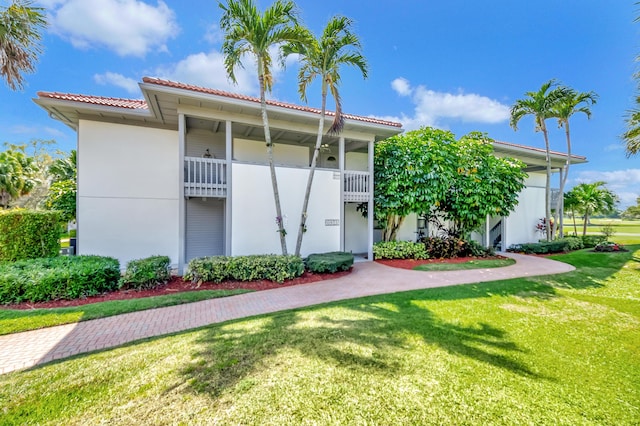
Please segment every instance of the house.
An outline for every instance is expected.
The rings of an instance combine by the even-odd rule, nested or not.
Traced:
[[[495,155],[499,157],[506,157],[517,158],[525,163],[525,170],[528,174],[525,183],[525,187],[518,196],[518,204],[513,212],[506,216],[488,217],[481,230],[472,234],[472,238],[487,247],[492,247],[503,250],[514,244],[530,242],[536,242],[545,236],[535,228],[545,216],[546,158],[546,151],[542,149],[505,142],[495,141],[493,145]],[[398,240],[415,240],[417,235],[436,235],[438,230],[417,215],[411,215],[405,221],[398,233]],[[567,159],[567,154],[551,150],[550,155],[553,178],[561,179]],[[588,162],[585,157],[571,154],[571,165]],[[551,195],[551,208],[555,208],[557,197],[560,196],[559,189],[553,187]],[[380,240],[380,235],[377,231],[373,240]]]
[[[259,99],[160,79],[146,77],[140,85],[144,100],[136,100],[46,92],[40,92],[34,101],[51,115],[76,131],[78,156],[77,253],[117,257],[123,266],[130,260],[157,254],[168,255],[180,272],[192,258],[213,255],[243,255],[281,252],[277,231],[275,207],[266,152]],[[373,217],[364,218],[356,207],[365,201],[373,208],[373,143],[402,132],[401,124],[368,117],[345,115],[345,128],[339,136],[325,135],[312,189],[302,254],[342,250],[372,257],[372,246],[376,238]],[[284,221],[289,249],[293,252],[320,113],[318,109],[268,100],[267,105]],[[525,161],[529,175],[516,210],[507,217],[488,218],[484,230],[474,236],[479,242],[504,248],[511,244],[538,240],[534,225],[544,216],[545,150],[496,141],[494,155],[515,157]],[[399,239],[412,240],[421,232],[432,233],[416,215],[411,215],[400,230]],[[553,170],[561,171],[567,156],[554,151],[551,155]],[[586,162],[585,157],[573,156],[572,163]],[[326,128],[334,117],[328,112]]]
[[[77,253],[113,256],[123,265],[130,260],[156,254],[169,255],[180,272],[192,258],[209,255],[243,255],[281,252],[277,231],[275,207],[266,152],[259,99],[155,78],[144,78],[140,87],[145,100],[135,100],[46,92],[39,92],[35,102],[47,112],[76,131],[78,158]],[[314,179],[302,254],[342,250],[372,255],[373,219],[364,219],[355,207],[362,202],[373,202],[373,143],[401,132],[401,124],[367,117],[345,115],[345,127],[339,136],[324,136],[321,155]],[[270,127],[274,145],[274,156],[289,250],[294,250],[304,193],[320,115],[320,110],[276,101],[267,101]],[[334,117],[328,112],[326,128]]]

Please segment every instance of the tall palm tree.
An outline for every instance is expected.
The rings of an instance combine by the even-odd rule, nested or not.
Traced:
[[[32,0],[15,0],[7,7],[0,8],[0,74],[12,90],[22,89],[24,85],[24,78],[22,73],[29,73],[35,71],[35,62],[42,50],[39,42],[41,38],[40,32],[46,25],[44,9],[39,7],[32,7]]]
[[[329,21],[319,40],[310,35],[306,43],[289,43],[284,48],[285,54],[298,54],[302,63],[299,72],[299,85],[298,89],[301,99],[306,102],[306,89],[317,76],[321,79],[321,110],[316,141],[306,187],[297,238],[295,254],[300,255],[303,237],[306,230],[307,209],[318,157],[321,149],[325,122],[327,94],[330,92],[335,102],[335,114],[333,122],[328,132],[336,135],[342,130],[344,121],[342,113],[341,97],[339,92],[340,76],[340,67],[344,65],[353,66],[360,70],[364,78],[367,78],[368,70],[367,62],[361,52],[361,46],[358,36],[351,32],[352,20],[342,16],[336,16]]]
[[[568,87],[566,95],[555,105],[552,111],[553,116],[558,120],[559,127],[564,127],[565,131],[567,146],[567,157],[563,176],[560,182],[559,194],[563,194],[567,179],[571,162],[571,143],[569,119],[576,113],[584,113],[588,119],[592,116],[590,106],[596,103],[598,96],[595,92],[578,92]],[[556,227],[558,223],[557,216],[560,215],[563,197],[558,197],[555,212],[556,219],[553,224],[552,235],[555,235]]]
[[[298,25],[294,2],[287,0],[277,0],[261,14],[252,0],[228,0],[226,5],[221,3],[219,5],[223,12],[220,22],[220,27],[225,33],[222,49],[225,57],[225,68],[230,79],[235,83],[237,82],[234,72],[235,67],[242,66],[242,57],[247,54],[255,57],[260,90],[261,111],[275,204],[276,210],[276,220],[283,254],[287,255],[286,232],[284,225],[273,155],[273,149],[267,113],[265,93],[271,91],[273,80],[272,67],[273,61],[269,49],[291,42],[305,42],[308,32]]]
[[[550,190],[551,172],[550,149],[546,120],[553,117],[553,109],[558,102],[566,96],[567,88],[560,86],[552,79],[543,84],[537,92],[526,92],[526,98],[517,100],[511,108],[510,113],[510,125],[516,131],[518,123],[524,116],[532,115],[534,119],[535,129],[536,132],[541,131],[544,135],[546,155],[546,177],[545,200],[545,215],[546,239],[549,241],[552,237],[550,225],[551,219]]]
[[[626,145],[626,149],[627,157],[638,154],[640,151],[640,109],[636,108],[630,112],[626,120],[627,126],[627,131],[621,136]],[[636,96],[636,103],[640,108],[640,96]]]
[[[609,211],[613,209],[618,201],[617,195],[603,185],[607,184],[601,181],[590,183],[582,183],[572,188],[580,210],[584,214],[583,235],[586,235],[587,226],[590,216],[596,213]]]

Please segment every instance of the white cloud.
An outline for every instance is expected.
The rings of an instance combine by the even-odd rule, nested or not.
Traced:
[[[611,144],[604,147],[604,151],[606,152],[617,151],[621,151],[625,149],[625,147],[622,142],[617,144]]]
[[[392,81],[391,86],[400,96],[410,97],[415,107],[412,116],[403,115],[395,120],[400,120],[406,129],[414,129],[424,126],[444,127],[440,124],[442,119],[454,119],[466,122],[491,123],[498,123],[509,119],[509,107],[495,100],[476,94],[467,94],[461,90],[455,94],[443,92],[438,92],[428,89],[422,85],[412,87],[409,81],[401,77]]]
[[[589,183],[598,181],[602,181],[606,182],[606,186],[618,195],[620,199],[620,205],[619,207],[623,209],[631,205],[636,205],[636,197],[640,196],[640,169],[625,169],[627,170],[603,171],[581,171],[577,174],[576,178],[572,180],[578,183],[585,182]]]
[[[174,36],[178,30],[174,12],[161,0],[154,6],[138,0],[46,0],[42,3],[48,6],[51,13],[49,20],[52,31],[67,39],[77,48],[105,47],[116,52],[119,56],[143,56],[153,49],[166,51],[166,41]]]
[[[94,75],[94,81],[99,84],[104,85],[112,85],[123,88],[128,92],[132,94],[139,94],[138,82],[134,79],[126,77],[121,74],[111,72],[107,72],[103,74],[98,74]]]
[[[228,80],[224,65],[224,57],[220,52],[200,53],[190,55],[184,59],[174,64],[156,69],[157,77],[195,85],[234,92],[255,95],[258,91],[258,82],[252,61],[249,61],[245,68],[236,68],[235,72],[235,76],[237,80],[237,85]]]

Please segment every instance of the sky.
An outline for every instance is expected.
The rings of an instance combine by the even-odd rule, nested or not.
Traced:
[[[356,69],[343,68],[340,90],[344,112],[400,121],[408,131],[426,125],[449,130],[459,136],[478,130],[497,140],[544,148],[543,135],[534,131],[533,118],[523,117],[516,132],[509,125],[509,109],[514,102],[552,78],[580,92],[594,91],[600,96],[589,121],[584,115],[575,115],[571,122],[573,152],[588,158],[588,163],[571,167],[568,186],[601,180],[621,198],[620,209],[633,204],[640,195],[640,155],[627,159],[619,135],[625,131],[625,112],[632,107],[636,86],[633,75],[640,67],[634,60],[640,53],[640,23],[633,23],[640,10],[633,0],[538,0],[534,1],[490,0],[479,1],[463,0],[297,0],[299,13],[303,23],[318,36],[332,15],[343,15],[352,19],[370,70],[366,81]],[[60,150],[75,149],[76,137],[74,130],[52,119],[32,101],[39,90],[136,99],[142,98],[138,85],[144,75],[256,96],[259,90],[253,63],[248,59],[237,73],[237,86],[229,82],[224,71],[221,45],[224,36],[219,27],[221,11],[216,0],[39,0],[34,3],[46,9],[49,25],[41,40],[44,48],[35,73],[26,75],[27,84],[23,91],[13,92],[5,84],[0,85],[0,142],[25,143],[33,139],[55,139]],[[271,99],[302,104],[297,91],[297,66],[295,58],[289,58],[286,68],[277,68]],[[551,150],[566,151],[565,132],[549,119]],[[320,107],[319,84],[309,87],[307,106]],[[272,1],[256,0],[261,9],[270,5]]]

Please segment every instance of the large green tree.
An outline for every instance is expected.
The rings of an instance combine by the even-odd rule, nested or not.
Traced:
[[[76,150],[72,150],[67,157],[55,159],[49,167],[48,171],[52,182],[49,188],[47,196],[44,205],[48,210],[57,210],[61,212],[61,219],[67,222],[76,219],[77,176],[77,154]]]
[[[307,181],[297,238],[295,254],[300,255],[304,232],[306,231],[307,210],[317,161],[322,145],[326,112],[327,94],[331,93],[335,103],[335,113],[333,122],[328,131],[333,134],[339,134],[343,127],[342,105],[339,91],[340,79],[340,68],[344,66],[352,66],[360,70],[364,78],[367,78],[368,67],[365,59],[361,52],[361,45],[358,37],[351,31],[352,21],[344,16],[338,16],[333,18],[328,22],[319,40],[310,34],[306,42],[290,43],[284,47],[285,54],[298,54],[301,62],[298,79],[299,83],[298,90],[302,100],[306,102],[306,94],[308,86],[318,77],[321,81],[321,109],[317,136]]]
[[[564,173],[560,182],[559,193],[564,195],[564,190],[567,180],[570,168],[572,151],[570,131],[570,119],[574,114],[579,113],[585,114],[587,118],[591,118],[591,105],[596,103],[598,96],[595,92],[578,92],[573,89],[568,88],[566,93],[552,109],[552,114],[558,121],[559,126],[564,128],[565,132],[567,147],[567,157],[564,170]],[[556,205],[553,224],[552,235],[556,236],[556,228],[559,222],[558,217],[561,211],[563,197],[558,197]]]
[[[510,125],[516,131],[519,122],[523,117],[531,115],[534,119],[535,131],[543,133],[545,143],[546,161],[545,213],[546,240],[552,240],[552,231],[550,227],[551,217],[551,191],[550,187],[551,183],[551,172],[550,147],[546,120],[554,116],[553,110],[556,106],[567,94],[568,89],[562,86],[558,86],[555,80],[549,80],[543,84],[539,90],[535,92],[525,92],[526,97],[515,102],[510,111]]]
[[[282,253],[287,254],[286,232],[284,225],[273,155],[273,150],[266,105],[266,92],[270,92],[273,84],[272,59],[270,49],[276,47],[281,48],[284,43],[305,42],[309,32],[299,27],[294,2],[285,0],[277,0],[268,8],[260,12],[252,0],[228,0],[226,4],[218,3],[223,12],[219,25],[224,32],[224,42],[222,48],[225,59],[225,66],[227,74],[233,82],[237,82],[234,71],[237,66],[243,67],[242,60],[245,55],[253,56],[256,62],[259,84],[262,118],[276,212],[276,221],[280,238]]]
[[[29,0],[15,0],[7,7],[0,7],[0,74],[12,90],[22,89],[24,85],[24,78],[23,73],[32,73],[35,69],[35,63],[42,50],[40,45],[41,31],[46,27],[45,13],[43,8],[33,6],[33,2]]]
[[[640,219],[640,198],[639,196],[636,200],[636,205],[634,206],[629,206],[620,216],[624,219],[636,220]]]
[[[577,199],[578,208],[584,217],[583,228],[583,235],[586,235],[587,227],[590,217],[594,214],[612,211],[618,201],[617,195],[612,191],[605,187],[606,183],[601,181],[590,183],[581,183],[577,185],[572,189],[573,195]]]
[[[424,214],[449,221],[452,225],[451,233],[465,237],[484,222],[488,215],[508,215],[517,204],[517,198],[524,185],[523,163],[515,159],[494,157],[490,138],[475,132],[456,140],[454,134],[448,131],[425,127],[418,130],[395,136],[376,144],[374,161],[376,186],[374,196],[376,219],[384,224],[383,237],[385,241],[395,240],[398,230],[410,213]]]
[[[33,164],[33,159],[27,156],[22,152],[18,150],[7,150],[0,153],[0,208],[8,209],[12,201],[23,195],[27,194],[32,190],[36,183],[34,176],[37,171]]]

